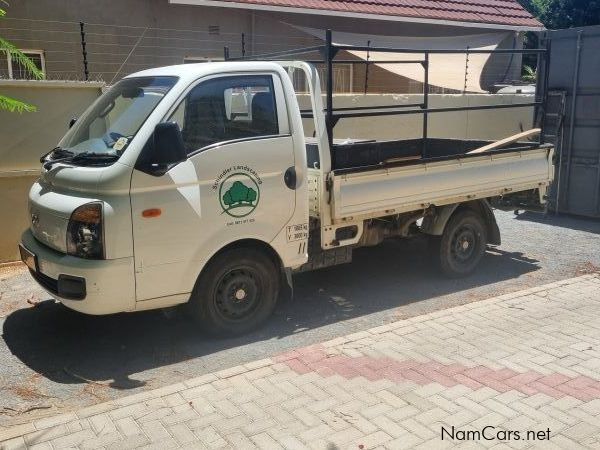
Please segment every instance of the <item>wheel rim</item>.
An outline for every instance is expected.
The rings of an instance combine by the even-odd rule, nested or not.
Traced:
[[[479,235],[474,227],[468,223],[458,228],[452,237],[451,246],[451,256],[454,261],[459,264],[466,264],[473,260],[477,255],[477,250],[479,246]]]
[[[214,299],[217,313],[225,320],[230,321],[242,321],[246,319],[254,313],[258,307],[261,292],[260,283],[256,274],[249,270],[241,268],[232,270],[225,274],[219,281],[215,292]]]

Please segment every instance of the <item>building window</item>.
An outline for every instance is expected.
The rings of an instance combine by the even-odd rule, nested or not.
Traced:
[[[23,65],[13,59],[7,53],[7,61],[9,78],[14,79],[35,79],[26,69]],[[20,50],[28,57],[29,57],[38,69],[45,73],[45,59],[43,50]]]

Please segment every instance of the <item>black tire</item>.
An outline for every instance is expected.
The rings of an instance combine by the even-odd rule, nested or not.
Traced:
[[[441,237],[435,237],[431,243],[440,269],[444,275],[453,278],[465,277],[474,271],[485,253],[487,242],[486,226],[481,216],[472,210],[458,210],[451,218],[447,224]]]
[[[278,297],[280,284],[279,271],[270,257],[258,249],[240,248],[225,251],[215,257],[204,270],[197,282],[188,304],[189,312],[201,327],[201,331],[218,336],[232,336],[246,333],[256,328],[266,320],[272,313]]]

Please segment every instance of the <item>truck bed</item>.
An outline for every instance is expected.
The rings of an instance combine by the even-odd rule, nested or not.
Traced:
[[[471,155],[464,153],[488,143],[483,141],[465,141],[430,139],[427,143],[427,157],[422,157],[420,143],[413,141],[394,141],[396,151],[391,143],[358,142],[350,144],[338,144],[338,155],[347,154],[336,158],[336,166],[332,172],[331,212],[334,223],[360,220],[422,209],[432,205],[438,206],[476,199],[506,195],[511,193],[539,189],[542,198],[553,177],[552,146],[526,142],[513,144],[507,148]],[[359,150],[354,155],[351,147]],[[317,171],[311,171],[313,178]]]
[[[468,140],[433,138],[415,139],[385,141],[365,140],[335,140],[332,150],[332,169],[337,171],[350,170],[361,170],[380,167],[395,161],[399,162],[420,159],[442,158],[463,155],[472,150],[493,143],[493,141],[481,140]],[[306,138],[307,156],[308,167],[317,168],[319,164],[319,153],[316,140],[312,138]],[[538,143],[526,142],[518,142],[502,150],[525,150],[538,147]]]

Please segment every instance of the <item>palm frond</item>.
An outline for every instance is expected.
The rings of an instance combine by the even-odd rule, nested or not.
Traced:
[[[34,112],[38,109],[33,105],[28,104],[15,99],[0,95],[0,110],[6,110],[10,112],[16,112],[20,113],[25,112]]]
[[[537,70],[532,68],[531,66],[525,65],[523,68],[522,80],[526,82],[535,82],[537,79]]]
[[[44,74],[35,64],[35,63],[15,46],[11,43],[4,39],[0,37],[0,50],[8,54],[12,60],[16,62],[22,66],[26,71],[36,79],[44,79]]]
[[[16,47],[6,40],[0,37],[0,53],[4,53],[14,61],[21,65],[25,70],[36,79],[40,79],[44,78],[44,73],[35,64],[35,63]],[[22,113],[23,112],[34,112],[38,109],[33,105],[8,97],[0,95],[0,111],[5,110],[5,111]],[[0,8],[0,18],[2,18],[6,15],[6,11],[2,8]],[[0,5],[9,5],[5,0],[0,0]]]

